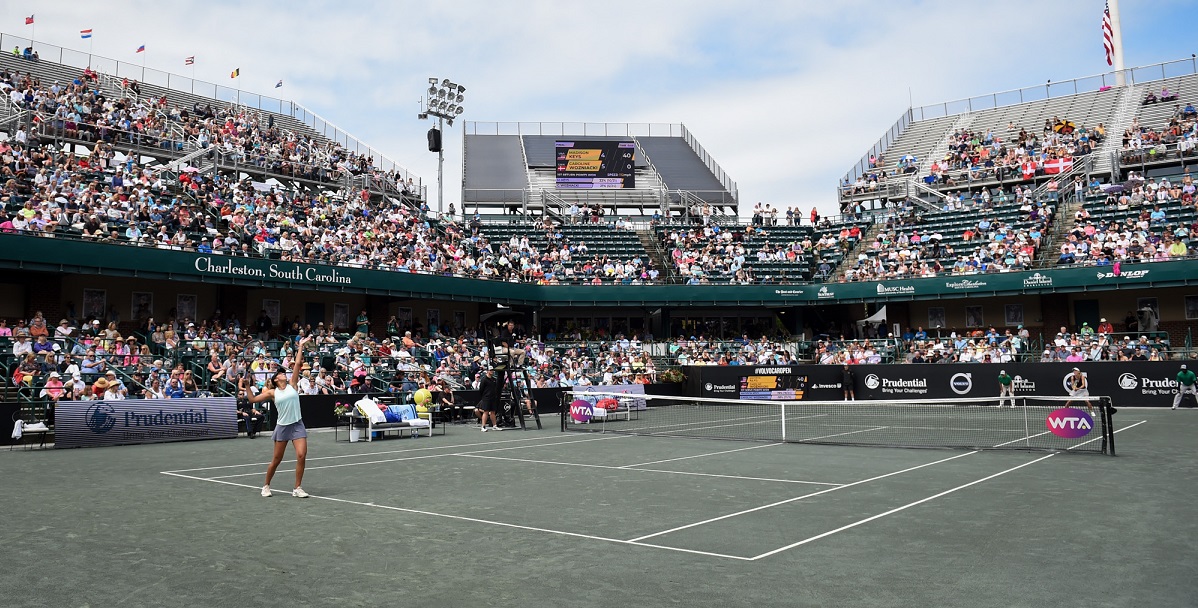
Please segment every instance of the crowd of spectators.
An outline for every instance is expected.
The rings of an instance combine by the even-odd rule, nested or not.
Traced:
[[[794,265],[796,273],[811,267],[813,259],[823,259],[823,254],[838,251],[848,251],[861,235],[861,227],[854,224],[843,225],[839,230],[829,229],[817,235],[808,233],[796,238],[788,234],[775,241],[770,240],[772,224],[740,226],[723,226],[713,223],[698,227],[677,226],[664,228],[660,233],[662,245],[675,269],[687,284],[704,284],[714,280],[734,284],[749,284],[768,281],[772,278],[753,271],[754,263],[780,263]],[[815,273],[817,277],[827,277],[831,271],[831,265],[823,261]]]
[[[986,188],[969,198],[952,194],[946,204],[947,214],[934,220],[911,208],[906,212],[889,215],[876,237],[859,248],[856,261],[844,269],[843,281],[872,281],[899,278],[978,274],[1031,269],[1046,231],[1052,222],[1054,209],[1048,202],[1033,200],[1031,189],[1016,186],[1009,196],[1002,192],[995,196]],[[1001,210],[1017,209],[1015,219],[996,208],[996,200],[1014,200]],[[978,219],[961,227],[956,223],[962,212]],[[954,232],[946,234],[951,225]]]
[[[1133,119],[1132,125],[1122,134],[1122,163],[1135,164],[1167,159],[1174,152],[1178,158],[1193,156],[1198,148],[1198,110],[1193,103],[1188,103],[1183,107],[1180,103],[1176,103],[1167,123],[1157,127],[1141,124],[1138,118]],[[1162,92],[1162,97],[1168,93],[1167,89]],[[1146,104],[1158,102],[1146,100]],[[1177,100],[1175,93],[1171,100]]]
[[[410,177],[405,183],[395,172],[386,173],[374,166],[374,158],[347,150],[337,142],[276,127],[273,114],[233,104],[203,104],[196,102],[189,108],[171,103],[167,97],[142,96],[139,83],[125,79],[105,93],[100,75],[87,68],[69,83],[43,83],[36,75],[7,70],[0,71],[0,91],[16,109],[34,112],[36,125],[25,129],[24,138],[55,136],[82,141],[165,149],[177,152],[198,148],[209,149],[231,161],[256,167],[281,176],[334,183],[346,176],[368,175],[393,182],[398,190],[414,194],[417,188]]]
[[[1121,212],[1116,219],[1096,220],[1084,205],[1076,211],[1074,227],[1059,247],[1058,265],[1079,264],[1107,266],[1123,262],[1165,261],[1192,255],[1187,243],[1198,231],[1198,217],[1194,216],[1196,186],[1188,171],[1176,184],[1165,178],[1144,180],[1134,173],[1120,191],[1110,190],[1102,209]],[[1174,201],[1180,203],[1180,207],[1173,206]]]

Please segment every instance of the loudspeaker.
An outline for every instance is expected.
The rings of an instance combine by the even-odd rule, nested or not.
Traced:
[[[427,134],[428,144],[428,148],[430,152],[440,152],[442,149],[442,143],[441,132],[435,127],[429,130]]]

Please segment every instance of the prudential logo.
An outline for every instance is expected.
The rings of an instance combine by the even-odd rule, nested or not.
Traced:
[[[117,421],[115,414],[115,410],[109,405],[103,402],[98,402],[87,409],[85,416],[85,424],[94,434],[104,434],[110,431],[115,425]]]
[[[881,381],[878,375],[874,374],[868,374],[864,380],[865,386],[871,390],[877,390],[881,384]]]
[[[1136,375],[1129,373],[1123,373],[1118,378],[1118,386],[1124,390],[1135,390],[1139,385],[1139,380]]]

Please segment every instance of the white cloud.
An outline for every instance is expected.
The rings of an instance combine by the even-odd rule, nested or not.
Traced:
[[[540,1],[515,3],[463,0],[454,3],[214,2],[153,2],[137,0],[96,3],[43,0],[0,10],[0,31],[28,35],[21,18],[36,12],[38,40],[87,51],[77,31],[94,27],[94,53],[126,61],[134,72],[144,57],[132,53],[139,44],[147,44],[146,66],[191,76],[182,58],[196,55],[196,78],[230,88],[229,71],[241,67],[243,90],[296,100],[417,173],[435,190],[436,157],[425,149],[426,122],[416,121],[417,103],[429,76],[448,77],[467,86],[465,120],[684,123],[740,186],[741,202],[763,201],[833,212],[835,183],[908,107],[909,89],[916,104],[938,102],[1104,71],[1098,25],[1099,3],[1015,1],[1000,3],[931,1],[763,2],[737,4],[713,1],[612,2],[602,5]],[[1193,14],[1193,2],[1152,3],[1126,0],[1122,3],[1129,65],[1189,56],[1187,37],[1147,34],[1175,15]],[[447,133],[446,202],[457,201],[461,181],[460,122]]]

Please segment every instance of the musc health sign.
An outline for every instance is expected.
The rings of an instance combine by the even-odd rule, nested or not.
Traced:
[[[76,401],[60,402],[55,409],[55,448],[91,447],[224,438],[235,438],[237,434],[237,412],[235,398],[195,398],[187,399],[97,401]]]

